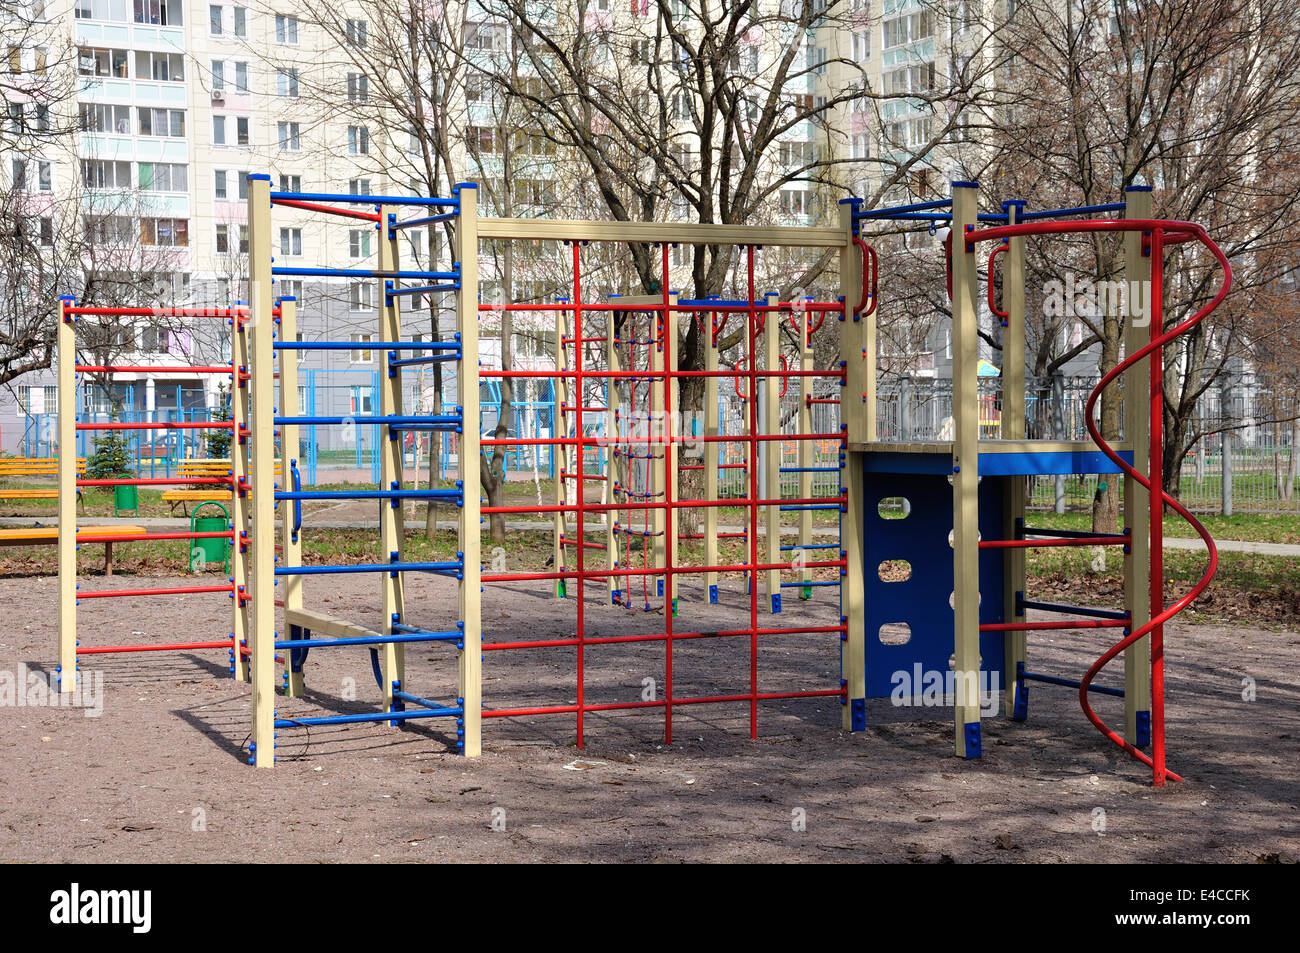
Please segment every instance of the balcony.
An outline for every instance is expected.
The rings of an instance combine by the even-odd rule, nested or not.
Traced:
[[[76,20],[76,37],[78,45],[91,45],[176,52],[185,52],[185,27]]]
[[[130,134],[83,133],[81,141],[81,154],[86,157],[127,161],[131,160],[185,163],[189,162],[189,146],[186,138],[137,136]]]

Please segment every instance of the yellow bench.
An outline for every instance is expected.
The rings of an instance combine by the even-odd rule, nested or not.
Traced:
[[[43,545],[58,544],[58,527],[18,527],[16,528],[0,528],[0,546]],[[144,534],[147,530],[142,526],[116,525],[78,527],[78,537],[132,536]],[[105,545],[105,574],[111,576],[113,572],[113,540],[95,540]]]
[[[0,458],[0,479],[7,478],[37,476],[58,476],[58,458],[22,458]],[[12,488],[0,487],[0,499],[29,500],[57,499],[59,494],[57,487],[28,487]],[[77,459],[77,477],[84,477],[86,468],[86,457]],[[78,497],[82,496],[78,489]]]
[[[187,503],[210,500],[219,501],[230,501],[233,495],[231,490],[214,486],[206,489],[175,489],[163,491],[162,500],[170,504],[171,512],[174,515],[177,504],[181,505],[184,515],[189,516]]]

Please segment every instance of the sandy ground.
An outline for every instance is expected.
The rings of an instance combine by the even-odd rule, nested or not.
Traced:
[[[1084,721],[1071,690],[1034,685],[1029,723],[985,720],[985,757],[969,763],[952,757],[950,711],[874,706],[867,732],[843,733],[835,700],[802,699],[759,704],[758,740],[748,738],[748,708],[743,703],[676,708],[673,746],[665,745],[661,710],[589,714],[584,751],[575,749],[573,715],[486,721],[484,757],[470,761],[450,752],[449,724],[425,722],[408,729],[355,725],[281,732],[278,766],[268,771],[246,766],[250,690],[228,678],[224,652],[98,656],[82,665],[103,675],[103,713],[95,719],[69,708],[0,707],[0,861],[801,861],[1005,862],[1294,861],[1300,853],[1300,694],[1291,675],[1300,663],[1300,636],[1290,632],[1172,626],[1168,639],[1170,765],[1190,780],[1156,792],[1143,768],[1119,754]],[[82,644],[221,637],[228,631],[228,603],[217,595],[145,600],[112,599],[81,603]],[[0,579],[0,599],[8,624],[0,635],[0,672],[50,671],[57,644],[53,577]],[[573,649],[486,653],[484,699],[489,708],[574,701]],[[280,702],[285,715],[372,709],[377,695],[364,649],[315,650],[308,663],[308,697]],[[786,635],[762,640],[759,690],[832,688],[839,677],[834,635]],[[732,638],[679,643],[674,654],[675,695],[741,692],[748,688],[749,640]],[[493,588],[485,597],[485,628],[493,641],[571,635],[573,606],[530,591]],[[642,645],[589,648],[586,680],[588,701],[637,701],[646,677],[663,682],[663,646]],[[1097,632],[1038,637],[1031,652],[1035,669],[1077,676],[1100,650]],[[376,623],[376,580],[342,576],[315,590],[321,611]],[[409,689],[440,700],[454,696],[455,658],[444,646],[408,652]],[[408,618],[432,626],[451,621],[455,595],[447,581],[421,577],[408,579]],[[718,608],[684,595],[677,628],[705,632],[745,619],[748,599],[733,587]],[[663,616],[599,605],[589,610],[589,634],[658,631]],[[783,621],[825,624],[836,613],[830,589],[788,607]],[[141,579],[82,579],[86,588],[138,586]],[[1100,699],[1099,710],[1113,719],[1122,713],[1118,699]],[[1242,700],[1246,678],[1254,679],[1254,701]],[[357,702],[342,700],[355,683]]]

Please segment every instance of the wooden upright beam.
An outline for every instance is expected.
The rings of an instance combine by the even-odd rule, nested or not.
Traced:
[[[1024,440],[1026,435],[1025,368],[1026,343],[1025,338],[1025,264],[1026,241],[1023,237],[1010,239],[1006,251],[998,255],[1003,264],[1002,310],[1008,313],[1003,331],[1002,373],[1001,440]],[[1021,548],[1004,550],[1003,619],[1010,622],[1024,621],[1017,593],[1023,593],[1025,585],[1025,550]],[[1018,665],[1027,661],[1027,632],[1013,631],[1004,636],[1005,671],[1007,681],[1003,694],[1006,715],[1015,716],[1018,688],[1015,677]],[[1012,476],[1004,479],[1002,539],[1014,539],[1017,524],[1025,515],[1025,476]],[[1009,224],[1015,224],[1024,206],[1021,202],[1006,203]],[[988,281],[993,283],[995,275],[989,274]]]
[[[847,693],[841,716],[843,729],[857,731],[866,729],[865,612],[865,514],[866,510],[863,453],[841,450],[841,486],[846,498],[846,511],[842,518],[842,544],[847,564],[841,587],[841,611],[846,629],[841,649],[841,678]],[[860,444],[875,440],[875,337],[865,333],[864,322],[874,322],[874,317],[865,319],[855,314],[860,301],[863,260],[854,239],[856,233],[853,216],[861,200],[851,199],[840,203],[840,293],[844,306],[840,329],[840,357],[845,370],[845,382],[841,389],[841,424],[847,440]]]
[[[979,357],[978,314],[978,270],[975,251],[963,240],[968,227],[977,223],[978,185],[971,182],[954,182],[952,202],[952,371],[954,438],[952,460],[953,506],[955,721],[955,750],[958,757],[971,758],[981,755],[979,680],[980,667],[978,529],[978,452],[979,430],[977,365]]]
[[[279,372],[279,405],[283,415],[298,415],[299,351],[283,349],[277,353]],[[295,505],[286,501],[281,508],[281,544],[282,566],[302,566],[302,545],[301,534],[293,532]],[[286,487],[293,488],[292,472],[299,450],[299,425],[286,423],[280,427],[280,461],[281,482]],[[286,615],[303,607],[303,576],[291,575],[283,578],[282,595]],[[296,299],[292,297],[280,298],[280,340],[289,342],[296,341]],[[288,677],[284,681],[286,697],[299,697],[304,693],[303,673],[293,671],[287,651],[284,655],[284,667]]]
[[[248,175],[249,265],[249,332],[251,336],[249,448],[250,514],[246,544],[252,551],[252,571],[248,581],[252,607],[250,641],[253,690],[252,759],[257,768],[274,766],[274,712],[277,695],[275,657],[275,499],[274,448],[275,367],[273,305],[270,176],[263,174]]]
[[[479,356],[478,316],[478,277],[477,186],[463,183],[456,190],[460,203],[455,232],[455,254],[460,266],[461,287],[456,295],[457,325],[461,338],[461,359],[457,376],[458,400],[464,422],[461,429],[458,467],[463,491],[463,503],[459,511],[458,539],[463,558],[463,570],[459,588],[459,608],[463,631],[459,660],[459,700],[464,710],[461,725],[463,752],[468,758],[481,755],[482,690],[480,492],[479,468],[480,444],[479,428],[480,414],[479,380],[477,372]]]
[[[814,433],[812,402],[814,381],[812,373],[815,369],[811,335],[811,311],[796,309],[794,316],[798,335],[799,366],[804,375],[799,378],[799,398],[796,434],[805,435]],[[798,468],[798,497],[803,500],[812,498],[814,487],[814,445],[811,440],[801,439],[796,443],[796,458]],[[798,528],[798,543],[804,564],[812,560],[813,526],[814,511],[806,509],[799,512]],[[805,585],[800,591],[800,599],[810,599],[812,594],[811,582],[812,578],[811,570],[804,568],[799,580]]]
[[[404,432],[382,428],[374,452],[378,454],[380,488],[384,490],[400,490],[402,485]],[[403,507],[400,499],[382,501],[379,509],[380,561],[401,560],[404,537]],[[380,653],[383,684],[380,688],[384,710],[393,710],[393,688],[404,689],[404,644],[388,642],[382,645]],[[397,271],[400,267],[399,232],[393,227],[397,216],[398,207],[381,205],[378,240],[378,266],[381,271]],[[381,573],[381,632],[392,635],[394,620],[404,621],[403,573]],[[379,285],[378,341],[401,341],[400,297],[386,294],[388,279],[380,278]],[[389,374],[382,371],[379,375],[379,413],[385,416],[402,414],[401,373]],[[379,355],[382,368],[387,368],[388,351]],[[397,352],[399,358],[407,355]]]
[[[57,349],[58,455],[58,612],[59,640],[58,687],[60,692],[73,692],[77,687],[77,659],[76,652],[77,630],[76,612],[77,560],[76,535],[76,486],[77,468],[76,425],[78,410],[76,396],[76,351],[75,316],[68,314],[73,299],[64,296],[60,302],[56,343]],[[26,692],[26,685],[17,687],[17,691]]]

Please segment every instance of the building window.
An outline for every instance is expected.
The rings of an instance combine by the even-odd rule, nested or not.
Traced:
[[[184,56],[180,54],[156,52],[136,51],[136,79],[150,79],[161,82],[184,82]]]
[[[213,141],[214,145],[225,145],[227,141],[226,136],[226,116],[213,115]]]
[[[351,351],[351,363],[371,363],[373,352],[368,348],[359,348]],[[358,344],[368,344],[374,340],[373,335],[369,333],[353,333],[350,338],[353,343]],[[354,412],[357,408],[354,405]]]
[[[187,168],[184,164],[140,162],[138,168],[138,180],[139,188],[144,191],[169,192],[184,192],[188,190],[187,177]]]
[[[247,146],[251,144],[250,133],[250,121],[248,117],[236,117],[236,136],[237,144],[243,146]]]
[[[347,77],[347,96],[349,101],[363,103],[368,102],[368,78],[365,74],[357,73],[349,73]]]
[[[302,256],[302,228],[280,228],[280,254],[286,256]]]
[[[300,131],[300,124],[296,122],[278,122],[278,139],[280,151],[289,151],[296,152],[301,150]]]
[[[218,5],[209,5],[209,25],[210,35],[215,36],[221,36],[223,33],[223,8]]]
[[[233,8],[233,14],[234,36],[241,38],[247,38],[247,9],[244,7],[237,6]]]
[[[224,79],[224,61],[218,60],[213,60],[211,66],[211,88],[215,91],[224,89],[225,82]]]
[[[296,45],[298,41],[298,20],[296,16],[276,15],[275,20],[275,29],[276,43],[283,45]]]
[[[346,22],[346,36],[348,45],[355,47],[362,48],[366,47],[367,43],[368,25],[367,21],[358,19],[348,19]]]
[[[78,71],[80,75],[122,78],[128,78],[128,52],[123,49],[105,49],[81,47],[78,51]],[[10,58],[12,63],[14,53],[18,51],[19,47],[10,47]]]
[[[245,93],[249,91],[248,78],[248,62],[235,62],[235,85],[236,91]]]
[[[371,241],[372,230],[366,229],[355,229],[349,231],[349,253],[351,258],[360,258],[369,257],[371,253]]]
[[[223,200],[228,199],[227,170],[219,169],[214,170],[214,198],[218,200]]]
[[[158,218],[141,218],[140,223],[140,233],[141,243],[148,246],[183,247],[188,245],[188,222],[184,219]]]
[[[139,134],[145,136],[153,136],[183,138],[185,134],[184,112],[180,110],[155,109],[139,107]]]
[[[374,285],[369,282],[354,282],[350,284],[349,299],[350,311],[357,312],[373,310],[374,306]]]
[[[298,73],[296,68],[277,69],[277,95],[283,97],[295,97],[299,96]]]
[[[368,128],[363,126],[348,126],[348,145],[349,153],[353,155],[369,155],[369,137]]]
[[[350,179],[348,186],[349,194],[356,195],[371,195],[370,179]]]
[[[279,191],[286,192],[302,192],[301,175],[279,174]]]
[[[132,187],[130,162],[124,161],[81,159],[84,186],[88,189],[96,190],[117,189],[128,189]]]
[[[230,225],[222,224],[215,225],[215,249],[218,254],[229,254],[230,250]]]
[[[115,133],[123,135],[130,135],[130,107],[125,105],[114,105],[94,103],[79,103],[82,130],[89,132]],[[15,106],[21,124],[21,105],[9,103],[9,115],[13,131],[21,131],[20,127],[14,127]]]

